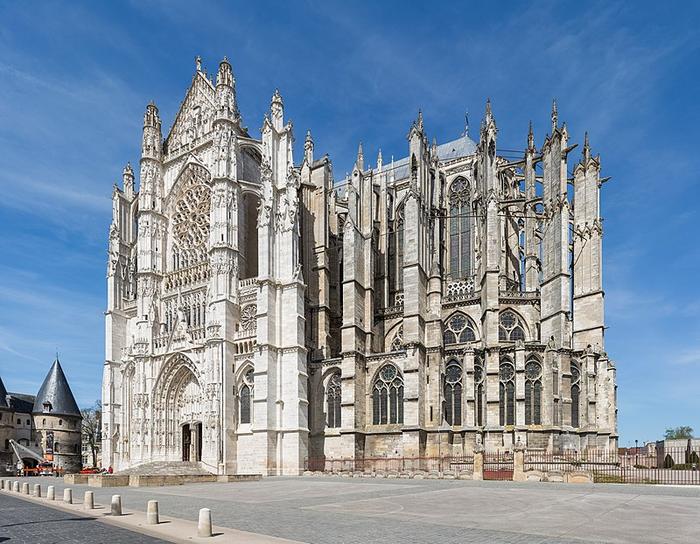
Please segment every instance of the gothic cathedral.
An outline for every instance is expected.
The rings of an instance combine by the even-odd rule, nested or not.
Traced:
[[[258,140],[242,125],[231,64],[224,58],[213,83],[198,62],[195,76],[168,135],[163,138],[158,108],[152,103],[145,108],[138,192],[132,167],[124,168],[122,187],[114,187],[109,246],[106,347],[103,383],[103,464],[121,470],[148,462],[190,461],[213,473],[299,474],[310,459],[469,455],[477,445],[488,450],[510,450],[517,444],[549,451],[617,448],[616,369],[604,350],[600,158],[592,155],[586,136],[581,157],[569,175],[567,161],[574,148],[553,107],[550,133],[538,150],[531,128],[523,152],[498,152],[496,122],[488,102],[477,143],[466,133],[451,142],[430,145],[420,112],[408,131],[406,158],[366,165],[361,145],[352,173],[335,181],[328,155],[315,159],[313,137],[307,132],[302,160],[294,162],[292,124],[285,120],[282,96],[275,91]]]

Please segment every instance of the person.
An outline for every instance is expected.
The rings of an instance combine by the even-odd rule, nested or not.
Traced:
[[[108,474],[113,474],[113,467],[110,465],[108,469]]]

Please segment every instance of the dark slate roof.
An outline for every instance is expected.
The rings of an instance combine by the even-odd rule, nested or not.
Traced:
[[[51,403],[50,413],[55,414],[80,416],[81,414],[68,383],[59,361],[56,358],[40,389],[34,402],[33,413],[44,413],[44,403]]]
[[[7,391],[1,378],[0,379],[0,408],[5,408],[9,407],[7,401]]]
[[[7,397],[9,406],[14,412],[30,414],[32,413],[36,396],[9,392]]]

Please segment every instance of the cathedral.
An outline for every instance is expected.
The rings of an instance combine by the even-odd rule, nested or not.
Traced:
[[[488,101],[477,141],[466,132],[449,143],[430,142],[420,111],[407,130],[405,159],[368,163],[360,146],[351,174],[335,180],[330,158],[317,155],[311,132],[306,132],[302,158],[294,160],[292,123],[285,118],[283,97],[275,90],[258,136],[250,135],[239,112],[233,68],[224,58],[213,80],[198,60],[192,83],[167,135],[155,104],[145,107],[137,190],[133,167],[126,165],[121,186],[114,186],[107,280],[106,346],[103,382],[103,464],[122,470],[148,462],[190,461],[215,474],[299,474],[310,459],[469,455],[476,447],[507,452],[519,444],[538,451],[613,450],[617,447],[616,371],[604,348],[604,295],[602,285],[601,163],[586,139],[577,154],[553,104],[550,131],[538,148],[531,127],[520,151],[498,149],[496,119]]]

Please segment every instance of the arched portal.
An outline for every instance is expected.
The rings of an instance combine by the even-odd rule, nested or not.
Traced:
[[[196,462],[202,460],[202,426],[204,405],[201,387],[194,363],[182,354],[167,362],[162,371],[157,384],[155,398],[161,399],[161,405],[159,410],[157,446],[161,457],[171,461],[189,461]]]

